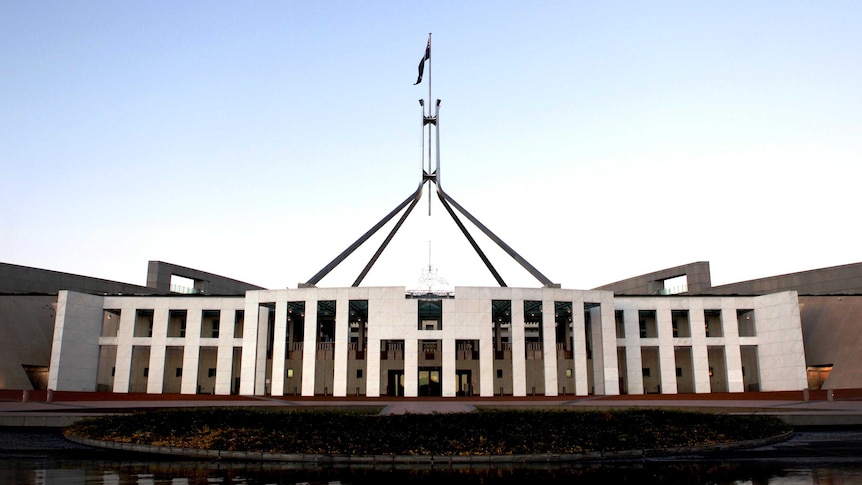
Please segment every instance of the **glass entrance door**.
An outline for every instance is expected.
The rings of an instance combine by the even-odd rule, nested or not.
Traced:
[[[418,396],[441,396],[442,387],[441,386],[440,379],[441,367],[421,367],[418,374],[419,378],[419,383]]]

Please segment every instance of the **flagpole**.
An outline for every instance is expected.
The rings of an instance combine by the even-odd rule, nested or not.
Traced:
[[[429,56],[428,63],[428,117],[431,117],[431,102],[432,98],[431,94],[432,84],[432,67],[431,65],[432,61]],[[428,175],[432,174],[431,141],[431,125],[429,122],[428,127]],[[428,215],[431,215],[432,198],[429,191],[428,204]],[[428,44],[429,53],[431,46],[431,34],[429,31]]]

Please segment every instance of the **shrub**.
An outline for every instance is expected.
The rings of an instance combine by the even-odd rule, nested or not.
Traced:
[[[473,413],[381,416],[368,411],[293,410],[273,412],[247,408],[196,408],[189,410],[148,411],[124,416],[108,416],[81,421],[65,431],[69,435],[101,440],[191,448],[282,453],[432,455],[491,455],[545,453],[571,453],[676,447],[754,439],[778,435],[790,429],[777,418],[641,409],[613,411],[523,410],[486,410]]]

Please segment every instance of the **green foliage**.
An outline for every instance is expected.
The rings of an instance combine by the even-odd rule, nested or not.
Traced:
[[[82,421],[67,429],[66,434],[91,439],[177,447],[279,453],[437,455],[492,455],[550,453],[582,453],[594,451],[649,449],[719,443],[768,437],[790,431],[788,427],[775,417],[747,416],[642,409],[603,411],[534,410],[527,411],[486,410],[473,413],[381,416],[367,411],[264,411],[248,408],[196,408],[188,410],[149,411],[125,416],[108,416]]]

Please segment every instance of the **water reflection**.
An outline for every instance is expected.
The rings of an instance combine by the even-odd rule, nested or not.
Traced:
[[[764,463],[714,462],[683,463],[673,462],[620,463],[587,465],[478,468],[474,467],[426,469],[398,468],[357,468],[309,469],[299,465],[269,464],[235,464],[176,461],[172,462],[72,460],[59,460],[48,458],[26,458],[22,459],[0,459],[0,484],[65,485],[131,485],[169,484],[173,485],[222,484],[379,484],[398,483],[438,484],[444,481],[449,485],[473,484],[496,485],[542,481],[548,483],[609,484],[710,484],[793,485],[862,483],[862,465],[857,464],[802,467]]]

